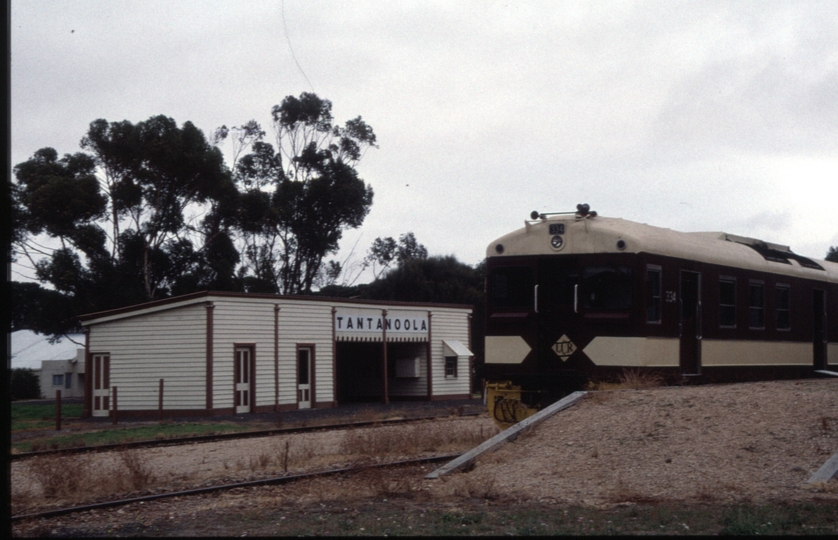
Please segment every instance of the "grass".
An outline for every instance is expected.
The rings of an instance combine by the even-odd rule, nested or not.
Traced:
[[[55,449],[61,449],[148,440],[163,439],[254,430],[254,426],[219,422],[202,424],[198,423],[168,423],[131,427],[120,427],[72,434],[41,437],[19,442],[12,445],[13,452],[17,453]]]
[[[11,405],[11,432],[35,429],[47,429],[55,427],[55,405],[49,404],[41,404],[21,403],[13,402]],[[76,420],[81,419],[83,411],[83,404],[79,403],[66,403],[62,405],[62,422],[66,420]]]
[[[99,526],[80,522],[64,522],[60,531],[65,536],[97,535],[158,536],[204,535],[213,536],[295,536],[299,535],[348,536],[377,536],[400,535],[420,536],[589,535],[726,535],[731,534],[786,535],[835,535],[838,530],[838,514],[833,503],[813,504],[809,503],[774,506],[753,505],[734,507],[667,505],[639,505],[602,509],[506,501],[488,504],[484,501],[462,500],[455,503],[430,503],[426,500],[389,493],[386,497],[304,505],[288,504],[247,508],[243,502],[234,508],[203,510],[195,514],[182,514],[175,520],[169,519],[169,511],[154,519],[142,518],[111,520],[102,519]],[[44,524],[44,533],[54,532],[55,524]]]

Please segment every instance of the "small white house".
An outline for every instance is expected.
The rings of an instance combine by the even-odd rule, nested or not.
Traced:
[[[70,334],[53,340],[47,335],[38,334],[30,330],[18,330],[11,333],[11,365],[13,369],[22,368],[30,369],[38,374],[41,398],[55,398],[57,389],[62,392],[62,397],[83,397],[85,385],[85,361],[84,348],[79,345],[84,343],[84,334]]]
[[[472,306],[441,304],[396,303],[328,298],[216,292],[202,292],[81,317],[87,335],[85,354],[87,381],[85,415],[108,416],[115,406],[119,415],[147,415],[161,411],[165,416],[234,414],[334,407],[344,402],[367,401],[465,399],[470,396],[471,382],[470,322]]]

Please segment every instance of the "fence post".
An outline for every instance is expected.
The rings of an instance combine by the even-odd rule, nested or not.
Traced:
[[[158,421],[162,423],[163,415],[163,401],[164,383],[164,379],[160,378],[159,381],[159,386],[158,409]]]
[[[118,415],[117,392],[117,388],[115,385],[112,389],[113,396],[112,397],[112,424],[115,425],[118,423]]]
[[[61,431],[61,390],[56,390],[56,431]]]

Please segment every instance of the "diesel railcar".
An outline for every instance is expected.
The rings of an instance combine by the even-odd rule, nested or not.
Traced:
[[[838,264],[799,256],[786,246],[720,232],[685,233],[616,218],[600,217],[586,205],[578,205],[576,212],[546,214],[533,212],[525,226],[492,242],[487,248],[485,370],[488,407],[499,424],[512,424],[588,382],[614,379],[626,370],[653,372],[671,383],[718,382],[819,376],[838,371]]]

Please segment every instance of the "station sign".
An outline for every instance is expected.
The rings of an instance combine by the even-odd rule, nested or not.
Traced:
[[[342,308],[336,308],[334,323],[335,332],[337,337],[350,336],[363,336],[368,337],[383,336],[385,332],[389,336],[398,335],[416,337],[427,337],[429,328],[428,311],[388,311],[386,319],[383,315],[381,310]]]

